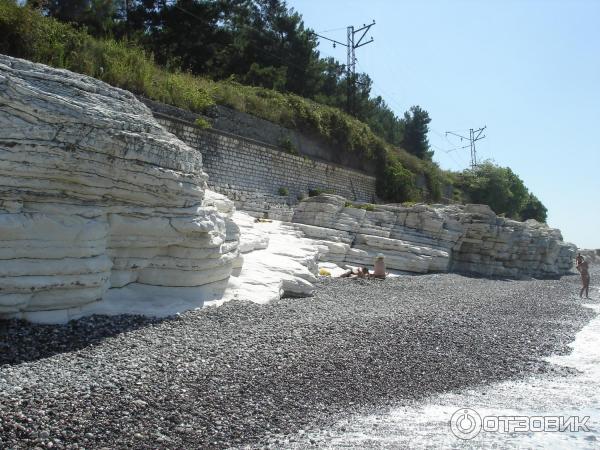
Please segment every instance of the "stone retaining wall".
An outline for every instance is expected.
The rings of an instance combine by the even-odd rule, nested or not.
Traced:
[[[342,151],[326,142],[323,137],[310,132],[287,128],[276,123],[221,105],[214,105],[202,115],[180,108],[151,100],[143,97],[138,98],[154,112],[193,123],[199,118],[206,120],[210,123],[213,130],[221,131],[239,136],[280,148],[282,142],[288,142],[299,154],[309,158],[332,163],[349,169],[356,170],[372,175],[376,174],[375,161],[359,158],[351,152]]]
[[[216,191],[226,195],[235,202],[237,208],[259,215],[277,219],[290,220],[292,212],[290,206],[296,204],[300,198],[306,197],[310,190],[318,189],[327,191],[355,201],[375,202],[375,177],[333,164],[287,153],[271,145],[221,131],[200,128],[189,122],[154,111],[155,115],[160,124],[188,144],[202,153],[204,170],[209,176],[208,185]]]

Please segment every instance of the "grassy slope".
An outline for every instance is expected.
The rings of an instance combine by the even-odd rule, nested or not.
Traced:
[[[216,81],[182,72],[170,72],[154,63],[152,56],[131,42],[96,39],[71,26],[43,16],[31,9],[19,7],[9,0],[0,0],[0,53],[6,54],[85,74],[152,99],[196,112],[203,112],[215,104],[224,105],[288,127],[317,134],[333,147],[356,154],[359,159],[379,161],[378,179],[379,195],[393,201],[422,200],[422,194],[415,186],[416,175],[424,175],[431,195],[425,200],[439,200],[442,184],[451,181],[448,173],[442,171],[434,164],[420,160],[401,149],[393,148],[382,139],[374,134],[367,125],[337,109],[294,95],[227,81]]]

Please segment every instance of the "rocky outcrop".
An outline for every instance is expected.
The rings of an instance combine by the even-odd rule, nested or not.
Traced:
[[[233,212],[225,198],[204,202],[206,176],[202,170],[202,155],[183,143],[158,125],[148,110],[131,93],[111,87],[95,79],[0,55],[0,256],[0,314],[30,317],[33,311],[62,310],[67,316],[80,314],[82,306],[107,297],[110,291],[126,289],[128,298],[148,296],[146,286],[182,288],[196,288],[228,279],[238,255],[238,230],[229,217]]]
[[[215,185],[211,188],[217,192],[222,194],[234,202],[236,209],[244,212],[256,218],[266,218],[279,221],[290,222],[294,212],[293,208],[288,205],[288,198],[284,196],[271,195],[255,191],[247,190],[235,187],[222,187]]]
[[[326,194],[304,200],[296,209],[293,218],[295,227],[327,249],[321,256],[323,261],[344,262],[361,265],[371,265],[378,252],[385,255],[387,268],[418,273],[454,271],[500,277],[518,277],[524,275],[539,277],[550,277],[567,273],[571,268],[575,250],[574,245],[563,242],[560,231],[532,220],[521,222],[499,217],[486,205],[417,205],[408,207],[394,205],[351,205],[342,197]]]
[[[388,268],[419,273],[452,270],[494,276],[555,276],[569,271],[576,248],[563,242],[559,231],[533,221],[522,223],[498,217],[487,207],[481,205],[451,206],[349,205],[343,197],[324,194],[301,202],[288,224],[292,211],[285,204],[268,214],[284,221],[256,221],[254,217],[235,211],[234,203],[223,195],[207,190],[201,152],[184,144],[158,124],[148,109],[131,94],[91,78],[0,55],[0,317],[21,317],[36,321],[61,322],[87,314],[133,313],[162,316],[234,298],[262,303],[286,295],[311,295],[319,261],[371,265],[376,254],[384,253]],[[254,216],[263,216],[265,198],[240,198]]]

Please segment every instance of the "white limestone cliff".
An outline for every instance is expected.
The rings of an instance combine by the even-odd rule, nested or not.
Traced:
[[[201,154],[164,130],[132,94],[86,76],[0,55],[0,318],[16,317],[39,322],[62,322],[88,314],[139,314],[163,316],[236,298],[263,303],[287,295],[311,295],[320,251],[296,231],[277,222],[257,223],[249,215],[235,211],[233,200],[207,189]]]
[[[215,206],[203,203],[206,181],[200,153],[189,147],[159,126],[150,113],[131,93],[112,87],[92,78],[0,55],[0,313],[28,317],[35,311],[58,310],[76,313],[78,308],[106,297],[108,290],[127,287],[129,298],[136,297],[136,286],[198,287],[228,279],[238,254],[236,232],[229,218]],[[147,296],[147,289],[139,289],[139,297]]]
[[[563,242],[560,231],[532,220],[521,222],[499,217],[486,205],[418,205],[405,207],[398,205],[374,205],[367,210],[348,205],[344,198],[326,193],[301,202],[296,209],[292,220],[296,228],[326,247],[328,251],[320,254],[323,261],[361,265],[371,265],[376,255],[381,253],[385,256],[387,268],[403,271],[419,273],[455,271],[489,276],[506,277],[532,276],[543,277],[558,276],[570,272],[576,246]]]

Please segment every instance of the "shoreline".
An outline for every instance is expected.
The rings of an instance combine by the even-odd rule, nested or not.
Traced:
[[[350,415],[329,426],[310,429],[292,436],[282,436],[283,445],[271,445],[277,448],[306,448],[310,446],[332,449],[448,448],[558,448],[565,449],[596,448],[600,435],[600,419],[597,406],[600,399],[600,358],[600,315],[597,315],[578,332],[574,341],[569,344],[572,351],[565,355],[556,355],[545,358],[548,362],[572,370],[570,375],[535,374],[524,377],[434,394],[423,399],[409,402],[402,402],[390,408]],[[526,431],[507,433],[509,428],[506,424],[498,430],[478,428],[471,436],[466,436],[450,425],[457,412],[467,408],[481,417],[528,418],[551,417],[576,418],[586,423],[586,429],[542,430],[538,428]],[[600,304],[597,300],[583,305],[600,314]]]
[[[557,280],[491,280],[451,274],[434,274],[379,280],[321,279],[315,297],[283,299],[263,306],[236,300],[215,308],[192,311],[167,320],[126,316],[85,318],[62,326],[33,325],[11,320],[5,347],[0,354],[0,445],[18,448],[45,446],[51,439],[53,448],[100,447],[222,447],[277,444],[275,436],[293,436],[297,431],[326,425],[355,411],[373,411],[438,393],[531,375],[562,372],[541,357],[566,353],[576,333],[595,315],[578,300],[578,275],[569,275]]]

